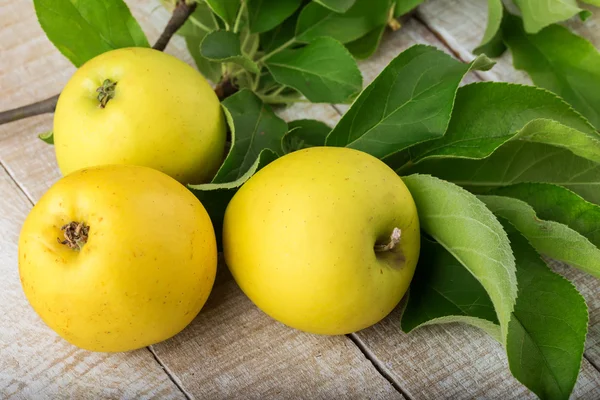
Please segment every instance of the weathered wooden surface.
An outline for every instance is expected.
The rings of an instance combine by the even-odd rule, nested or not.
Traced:
[[[0,397],[30,398],[40,396],[97,397],[287,398],[402,398],[401,392],[412,398],[531,398],[531,394],[509,374],[505,354],[500,345],[477,329],[456,324],[423,328],[406,336],[399,328],[397,311],[376,326],[347,337],[324,337],[300,333],[275,322],[256,309],[237,287],[226,272],[222,271],[207,306],[188,328],[170,340],[133,353],[104,355],[77,350],[60,339],[41,322],[27,304],[19,285],[16,258],[16,242],[20,225],[30,207],[59,177],[52,148],[37,139],[36,134],[51,129],[52,115],[44,115],[0,126],[0,212],[4,216],[0,224]],[[57,94],[74,70],[46,39],[35,19],[31,3],[0,0],[0,88],[0,111]],[[373,58],[360,64],[366,85],[401,51],[416,43],[432,44],[465,60],[470,60],[469,50],[475,46],[485,21],[468,20],[464,14],[478,12],[471,1],[461,1],[462,6],[456,7],[453,2],[431,1],[424,6],[415,19],[408,21],[401,31],[387,34],[381,48]],[[588,299],[596,333],[590,333],[586,355],[592,361],[598,356],[599,283],[586,275],[570,272]],[[152,42],[167,21],[168,14],[153,1],[127,1]],[[284,119],[317,118],[333,126],[348,106],[298,104],[279,112]],[[600,373],[585,359],[574,397],[591,399],[600,398]],[[465,82],[483,79],[523,81],[509,66],[498,75],[470,74]],[[189,62],[190,58],[182,41],[177,37],[166,50]]]

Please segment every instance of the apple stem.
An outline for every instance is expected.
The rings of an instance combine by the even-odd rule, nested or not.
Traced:
[[[101,86],[96,89],[98,93],[97,98],[100,103],[100,108],[105,108],[108,101],[115,97],[115,87],[118,82],[113,82],[109,79],[105,79]]]
[[[58,243],[65,245],[71,249],[74,250],[80,251],[87,242],[90,228],[89,226],[82,222],[77,222],[73,221],[61,227],[61,229],[64,233],[64,241],[57,237]]]
[[[384,244],[375,244],[374,248],[375,252],[384,252],[389,251],[393,249],[399,244],[401,237],[401,229],[396,227],[395,227],[392,232],[391,234],[388,242]]]

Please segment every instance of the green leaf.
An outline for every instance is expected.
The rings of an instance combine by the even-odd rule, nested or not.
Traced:
[[[229,97],[222,102],[232,134],[232,146],[224,162],[213,179],[211,183],[225,183],[234,181],[244,175],[252,166],[261,152],[266,149],[277,155],[282,155],[281,141],[287,130],[287,124],[273,113],[269,106],[265,105],[255,94],[248,90],[244,89]]]
[[[200,46],[200,52],[202,56],[211,61],[226,62],[231,62],[239,65],[251,72],[256,73],[260,72],[258,66],[251,60],[242,54],[241,48],[241,44],[239,36],[229,31],[213,31],[206,35]]]
[[[266,32],[276,27],[289,17],[300,7],[302,0],[248,0],[248,7],[250,30],[255,33]]]
[[[394,17],[399,17],[408,13],[414,9],[419,5],[425,1],[426,0],[397,0],[395,6],[394,13]]]
[[[267,53],[278,48],[288,42],[294,39],[295,35],[295,28],[299,12],[296,12],[282,23],[272,30],[260,34],[260,48]]]
[[[352,7],[357,0],[312,0],[328,8],[329,9],[338,13],[343,13]]]
[[[128,47],[150,47],[146,37],[125,3],[121,0],[89,1],[63,0],[33,0],[38,20],[50,41],[57,47],[59,51],[77,67],[96,56],[103,53],[114,49]]]
[[[178,35],[186,37],[195,37],[199,36],[203,37],[209,32],[220,29],[218,23],[211,10],[205,2],[198,2],[196,8],[181,28],[177,32]]]
[[[502,36],[501,26],[503,15],[503,5],[501,0],[488,0],[488,17],[486,29],[480,45],[472,51],[476,54],[480,54],[484,53],[491,57],[500,57],[506,49]]]
[[[381,25],[373,30],[362,37],[346,44],[346,47],[355,58],[360,59],[366,59],[372,56],[379,46],[384,32],[386,28],[386,25]]]
[[[198,69],[203,76],[214,83],[218,83],[221,79],[222,73],[221,63],[212,61],[202,56],[200,52],[200,46],[204,37],[205,36],[199,36],[195,37],[189,36],[191,37],[185,37],[186,45]]]
[[[567,150],[539,143],[517,142],[508,142],[497,150],[488,158],[481,160],[457,159],[432,159],[426,160],[407,170],[406,173],[421,173],[430,174],[454,183],[476,193],[484,193],[489,190],[522,182],[540,182],[556,184],[567,188],[578,194],[588,201],[600,205],[600,164],[575,155]]]
[[[195,185],[189,185],[190,189],[201,202],[207,211],[211,219],[215,232],[220,251],[221,250],[222,228],[224,215],[228,204],[240,187],[252,176],[266,165],[278,158],[278,154],[266,148],[260,152],[247,171],[237,179],[231,182],[221,183],[214,183]]]
[[[54,144],[53,131],[49,131],[42,133],[38,134],[39,139],[40,139],[46,143],[52,145]]]
[[[381,158],[388,156],[412,145],[444,135],[450,119],[456,91],[464,75],[471,69],[485,69],[494,65],[484,56],[480,56],[470,64],[463,64],[445,53],[433,47],[422,45],[415,45],[397,56],[359,96],[327,138],[327,145],[332,146],[355,148]]]
[[[542,399],[568,399],[576,382],[582,361],[588,321],[588,312],[584,299],[569,281],[549,269],[531,246],[520,234],[509,231],[509,237],[517,264],[517,276],[519,293],[513,314],[509,324],[506,348],[510,370],[516,378]]]
[[[341,103],[347,101],[354,95],[359,92],[362,86],[362,77],[354,59],[344,46],[332,38],[323,37],[315,40],[308,45],[299,49],[283,51],[272,56],[266,61],[266,65],[273,76],[279,83],[296,89],[312,102]]]
[[[484,287],[494,305],[497,316],[501,326],[502,338],[506,338],[507,329],[517,294],[517,287],[514,259],[507,236],[499,222],[480,200],[473,195],[455,185],[430,176],[412,175],[403,179],[415,200],[422,229],[453,255],[465,268],[471,272]]]
[[[540,220],[531,206],[519,199],[500,196],[486,195],[479,197],[494,214],[506,219],[527,238],[537,251],[557,260],[563,261],[596,277],[600,277],[600,250],[586,238],[567,226],[557,222]]]
[[[566,103],[552,93],[535,87],[495,82],[484,82],[467,85],[459,89],[456,96],[452,117],[445,135],[441,138],[417,145],[409,149],[413,161],[417,162],[432,157],[455,157],[481,159],[490,155],[501,145],[510,140],[545,143],[568,149],[576,154],[600,163],[600,136],[592,126]]]
[[[308,119],[289,121],[288,126],[289,131],[285,134],[282,140],[282,147],[285,154],[309,147],[324,146],[327,134],[331,131],[330,127],[321,121]]]
[[[512,53],[515,68],[526,71],[531,77],[535,84],[550,90],[563,98],[586,117],[600,131],[600,52],[587,40],[570,32],[567,28],[557,25],[550,26],[535,35],[526,34],[521,25],[521,20],[513,15],[507,15],[503,27],[503,36]]]
[[[424,237],[421,242],[421,251],[417,267],[411,285],[407,303],[401,318],[402,329],[407,333],[414,329],[427,325],[454,322],[463,322],[482,328],[502,343],[498,321],[492,301],[484,288],[474,276],[450,253],[439,244],[431,241]]]
[[[342,43],[347,43],[355,40],[365,35],[377,27],[387,22],[388,12],[390,4],[389,0],[357,0],[354,4],[348,11],[343,14],[337,13],[317,3],[313,2],[304,7],[298,19],[296,30],[296,37],[298,41],[306,43],[311,42],[315,39],[324,36],[331,37]]]
[[[548,26],[555,23],[564,21],[584,11],[578,7],[576,0],[514,0],[514,2],[519,8],[523,16],[523,21],[525,29],[528,33],[536,33]]]
[[[225,26],[233,26],[234,23],[241,5],[241,0],[206,0],[206,2],[213,12],[217,15],[228,25]]]
[[[529,204],[540,219],[558,222],[565,225],[581,234],[597,247],[600,248],[600,206],[588,202],[574,192],[560,186],[543,183],[522,183],[495,189],[491,194],[519,199]]]

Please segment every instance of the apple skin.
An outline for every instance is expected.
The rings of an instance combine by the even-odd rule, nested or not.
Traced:
[[[156,50],[145,48],[123,48],[104,53],[90,60],[80,67],[70,79],[59,97],[54,118],[54,141],[57,161],[63,176],[85,167],[112,164],[122,164],[146,166],[164,172],[184,184],[208,182],[215,174],[223,159],[226,136],[225,120],[218,98],[209,84],[198,71],[175,57]],[[114,83],[114,96],[102,109],[98,96],[98,89],[107,78]]]
[[[223,244],[226,263],[240,288],[265,313],[288,326],[311,333],[334,335],[355,332],[377,323],[395,308],[407,290],[417,264],[420,246],[419,221],[415,204],[410,193],[399,176],[381,161],[365,153],[346,148],[314,147],[288,154],[265,167],[243,185],[229,204],[224,219]],[[392,251],[375,252],[374,245],[388,243],[395,227],[401,230],[400,242]]]

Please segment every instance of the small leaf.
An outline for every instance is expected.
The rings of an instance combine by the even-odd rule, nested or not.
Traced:
[[[49,131],[42,133],[38,134],[39,139],[40,139],[46,143],[52,145],[54,144],[53,131]]]
[[[353,6],[346,12],[342,14],[337,13],[315,2],[312,2],[304,7],[298,19],[296,30],[296,37],[298,41],[308,43],[317,38],[326,36],[337,40],[342,43],[347,43],[358,39],[379,26],[384,25],[387,21],[389,6],[389,0],[356,0]]]
[[[519,293],[513,314],[509,324],[506,348],[510,370],[517,379],[542,399],[568,399],[576,382],[582,361],[588,321],[588,310],[583,298],[572,284],[561,276],[551,271],[527,241],[520,235],[507,229],[517,264],[517,277],[519,288]]]
[[[195,185],[189,185],[190,189],[201,202],[207,211],[213,224],[219,248],[221,251],[222,230],[223,220],[226,208],[228,204],[240,187],[252,176],[259,170],[277,158],[279,156],[268,148],[261,150],[257,157],[246,172],[234,181],[223,183],[214,183]]]
[[[519,199],[529,204],[540,219],[557,222],[565,225],[581,234],[597,247],[600,248],[600,206],[586,201],[574,192],[560,186],[543,183],[522,183],[495,189],[491,194]]]
[[[213,31],[206,35],[200,46],[200,52],[202,56],[211,61],[228,62],[236,63],[249,71],[255,73],[259,72],[258,66],[251,60],[242,54],[240,39],[238,35],[228,31]]]
[[[592,126],[566,103],[552,93],[534,87],[494,82],[483,82],[464,86],[459,89],[456,96],[452,117],[446,133],[442,138],[414,146],[409,151],[414,162],[435,157],[486,158],[500,146],[510,140],[516,140],[545,143],[568,149],[576,154],[600,163],[600,136]]]
[[[415,200],[422,229],[444,247],[466,268],[472,273],[483,286],[491,299],[501,326],[503,342],[506,337],[507,329],[517,294],[517,287],[514,259],[507,236],[499,222],[480,200],[473,195],[455,185],[430,176],[412,175],[403,179]]]
[[[232,26],[234,23],[241,5],[241,0],[206,0],[206,2],[213,12],[221,18],[227,25]]]
[[[368,87],[364,89],[352,106],[329,135],[326,142],[328,146],[349,147],[369,153],[379,158],[383,158],[415,144],[444,135],[450,118],[456,91],[464,75],[471,69],[485,69],[494,65],[485,56],[481,56],[469,64],[464,64],[432,46],[416,45],[403,52],[392,61]]]
[[[186,37],[195,37],[199,36],[203,37],[209,32],[220,29],[216,19],[207,3],[203,2],[198,2],[196,8],[181,28],[177,32],[178,35]]]
[[[249,23],[251,32],[259,33],[268,31],[276,27],[289,17],[300,7],[302,0],[248,0]]]
[[[339,13],[343,13],[349,10],[356,1],[357,0],[312,0],[322,5],[335,12]]]
[[[381,25],[357,40],[347,43],[346,42],[346,47],[355,58],[360,59],[366,59],[372,56],[379,46],[384,32],[387,25]]]
[[[414,9],[419,5],[425,1],[426,0],[397,0],[395,6],[394,13],[394,17],[399,17],[408,13]]]
[[[514,2],[519,8],[523,16],[523,21],[525,29],[528,33],[536,33],[549,25],[567,20],[575,15],[584,11],[578,7],[576,0],[514,0]]]
[[[518,17],[508,14],[503,25],[503,36],[512,53],[515,68],[526,71],[531,77],[535,84],[550,90],[563,98],[586,117],[600,131],[600,52],[587,40],[570,32],[567,28],[557,25],[550,26],[535,35],[526,34]]]
[[[286,50],[272,56],[266,61],[266,65],[273,76],[279,83],[296,89],[312,102],[341,103],[347,101],[354,95],[359,92],[362,86],[362,77],[354,59],[342,44],[331,38],[321,37],[306,46],[296,50]]]
[[[185,38],[187,48],[195,62],[196,65],[201,74],[207,79],[216,84],[221,80],[222,72],[221,63],[219,62],[212,61],[204,57],[200,53],[200,46],[204,37],[205,36],[200,36],[194,37],[190,36]]]
[[[533,208],[523,201],[515,198],[489,195],[479,197],[493,213],[506,219],[525,236],[537,251],[557,260],[563,261],[596,277],[600,277],[600,250],[586,238],[567,226],[553,221],[545,221],[538,218]]]
[[[38,20],[49,39],[58,49],[67,58],[77,67],[98,55],[111,50],[126,47],[150,47],[146,37],[125,3],[121,0],[89,1],[63,0],[33,0]]]
[[[282,145],[284,153],[288,153],[309,147],[320,146],[324,146],[327,134],[331,131],[330,127],[321,121],[308,119],[289,121],[288,126],[289,131],[285,134],[282,140]]]
[[[503,5],[501,0],[488,0],[488,19],[485,33],[479,46],[473,50],[473,53],[478,54],[484,53],[490,57],[500,57],[505,52],[506,48],[502,36],[501,26],[503,15]]]
[[[277,155],[282,155],[281,142],[283,136],[287,131],[287,124],[273,113],[269,106],[265,105],[255,94],[248,90],[244,89],[229,97],[222,102],[232,134],[232,146],[224,162],[213,179],[211,183],[225,183],[234,181],[244,175],[251,167],[261,152],[266,149]]]
[[[453,159],[432,159],[426,160],[406,170],[406,173],[421,173],[430,174],[454,183],[476,193],[483,193],[496,188],[523,182],[538,182],[551,183],[568,188],[590,202],[600,205],[600,164],[575,155],[567,150],[540,143],[516,142],[508,142],[497,150],[489,157],[483,160]]]
[[[411,285],[407,303],[401,318],[402,329],[407,333],[414,329],[427,325],[454,322],[463,322],[482,328],[502,343],[498,322],[493,303],[485,289],[473,275],[450,253],[439,244],[423,238],[421,242],[421,250],[417,267]]]

